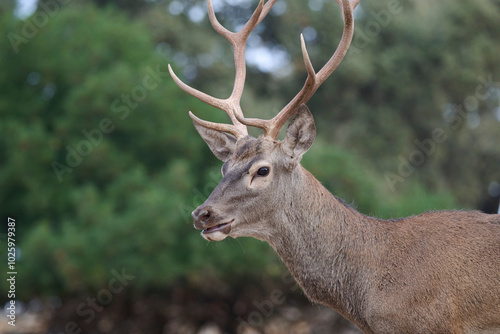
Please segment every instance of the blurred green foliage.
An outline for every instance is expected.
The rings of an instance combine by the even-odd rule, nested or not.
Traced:
[[[134,290],[143,291],[169,288],[174,282],[191,277],[196,281],[201,273],[217,266],[222,275],[248,271],[242,255],[259,270],[267,263],[263,259],[269,250],[262,243],[242,244],[247,254],[232,252],[235,244],[209,245],[190,227],[190,213],[211,191],[204,186],[210,184],[207,172],[213,169],[215,159],[197,136],[187,115],[188,105],[186,97],[165,73],[168,60],[156,52],[148,31],[142,24],[129,22],[121,12],[109,9],[101,10],[87,6],[70,6],[62,11],[16,54],[7,40],[3,40],[0,68],[3,68],[0,129],[4,135],[0,148],[3,163],[0,169],[2,213],[16,218],[18,222],[18,238],[22,256],[19,262],[19,284],[24,297],[40,294],[66,294],[88,289],[98,289],[107,283],[112,269],[127,268],[127,272],[137,277],[133,284]],[[23,23],[5,14],[0,31],[17,31]],[[205,108],[201,103],[189,101],[196,108]],[[110,125],[102,127],[103,118],[111,121]]]
[[[90,1],[65,5],[14,51],[11,38],[0,39],[0,132],[0,196],[2,217],[13,216],[18,221],[19,284],[22,297],[55,294],[63,296],[106,286],[112,269],[126,268],[135,278],[129,289],[138,293],[168,289],[179,283],[199,285],[216,280],[252,279],[263,274],[279,277],[284,269],[268,245],[248,238],[207,244],[191,226],[190,211],[205,200],[220,178],[220,166],[195,131],[187,114],[188,109],[209,120],[226,121],[226,117],[181,92],[165,72],[168,62],[195,86],[220,97],[230,93],[233,72],[230,47],[208,27],[207,19],[194,23],[189,18],[189,6],[201,6],[201,2],[186,2],[183,10],[173,15],[168,10],[173,1],[147,2],[116,8],[101,0],[96,7]],[[447,106],[462,103],[475,94],[479,76],[500,81],[499,59],[500,7],[497,1],[401,2],[401,11],[380,21],[376,18],[388,10],[386,1],[362,2],[362,13],[356,19],[355,49],[308,105],[317,119],[319,138],[304,160],[304,165],[336,195],[353,204],[365,214],[394,218],[434,209],[473,208],[486,193],[489,182],[500,179],[499,95],[482,100],[472,114],[480,119],[478,126],[465,119],[462,126],[453,129],[442,119]],[[285,76],[262,72],[250,66],[243,106],[248,116],[269,117],[299,90],[305,76],[298,43],[299,31],[314,26],[318,35],[307,43],[316,68],[328,58],[342,28],[338,9],[333,1],[315,1],[320,10],[311,10],[307,2],[293,0],[283,13],[270,15],[258,37],[268,46],[281,45],[292,57]],[[433,129],[446,128],[447,136],[414,172],[391,188],[385,173],[398,173],[399,155],[407,159],[416,148],[414,141],[432,138]],[[20,21],[9,11],[0,11],[0,35],[21,34],[30,17]],[[220,19],[230,27],[239,23],[230,15],[247,18],[254,4],[240,9],[226,5]],[[371,22],[379,22],[379,33],[360,44]]]

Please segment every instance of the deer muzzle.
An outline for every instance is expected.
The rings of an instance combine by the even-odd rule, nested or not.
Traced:
[[[231,232],[232,224],[235,221],[232,219],[225,221],[219,218],[211,207],[207,206],[201,206],[196,209],[192,214],[194,225],[196,229],[202,230],[201,235],[206,239],[212,241],[218,241],[224,239]]]

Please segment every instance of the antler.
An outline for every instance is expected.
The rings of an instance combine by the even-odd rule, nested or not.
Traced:
[[[300,92],[273,118],[269,120],[256,119],[252,118],[245,118],[237,114],[238,121],[246,125],[260,128],[264,130],[264,135],[276,140],[282,127],[291,117],[295,115],[300,105],[307,102],[321,85],[336,69],[346,54],[352,40],[354,27],[353,12],[360,0],[336,0],[342,11],[344,22],[344,28],[342,37],[336,50],[327,63],[316,73],[311,62],[306,48],[304,39],[301,33],[301,47],[305,65],[308,75],[304,85]]]
[[[169,71],[173,79],[180,88],[189,94],[208,104],[226,112],[231,119],[233,125],[228,124],[214,123],[200,119],[190,112],[189,114],[193,121],[204,127],[233,134],[237,138],[248,136],[247,127],[238,120],[243,117],[243,113],[241,109],[240,102],[244,87],[246,75],[245,52],[246,44],[248,37],[254,29],[264,18],[277,0],[269,0],[264,6],[264,0],[260,0],[259,5],[252,15],[250,19],[238,33],[231,32],[222,26],[216,18],[211,0],[207,0],[209,19],[214,29],[231,43],[233,47],[235,67],[236,72],[233,90],[229,98],[225,99],[216,98],[191,87],[180,80],[173,71],[169,63]]]
[[[211,0],[207,0],[209,20],[215,30],[232,44],[234,52],[234,59],[236,72],[233,90],[229,98],[225,99],[216,98],[191,87],[180,80],[169,65],[169,71],[173,79],[180,88],[189,94],[208,104],[226,112],[229,116],[233,124],[214,123],[200,119],[190,112],[188,113],[195,123],[207,128],[232,134],[238,139],[249,135],[246,126],[258,127],[264,130],[264,135],[276,141],[282,126],[297,112],[300,105],[307,102],[321,85],[337,68],[347,52],[353,36],[353,12],[360,0],[336,0],[342,11],[344,22],[344,28],[341,40],[335,52],[326,64],[316,73],[308,55],[303,36],[301,34],[301,47],[305,65],[308,75],[304,85],[300,92],[272,119],[266,120],[251,118],[245,118],[241,109],[240,102],[244,87],[246,75],[245,54],[246,43],[249,35],[259,23],[263,20],[277,0],[269,0],[264,4],[264,0],[260,0],[259,5],[243,28],[237,33],[232,32],[223,27],[216,18]]]

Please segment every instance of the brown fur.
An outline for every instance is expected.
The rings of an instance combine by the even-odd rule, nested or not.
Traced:
[[[263,137],[256,139],[248,137],[237,141],[224,165],[224,175],[221,182],[210,196],[193,214],[196,228],[206,229],[228,222],[232,223],[219,232],[202,234],[209,240],[221,240],[225,237],[251,236],[269,242],[285,263],[306,294],[312,301],[330,306],[367,333],[395,334],[410,333],[454,333],[500,333],[500,215],[489,215],[475,211],[450,211],[432,212],[397,220],[387,221],[365,216],[348,206],[332,195],[308,172],[299,163],[301,155],[312,145],[315,132],[312,117],[308,110],[301,110],[288,129],[285,141],[279,142]],[[266,176],[259,176],[256,171],[263,166],[271,167],[271,172]]]

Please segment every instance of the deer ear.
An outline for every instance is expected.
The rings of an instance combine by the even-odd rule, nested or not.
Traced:
[[[314,141],[316,134],[316,130],[313,117],[310,111],[306,105],[302,104],[293,120],[289,124],[286,131],[286,137],[283,143],[283,148],[286,154],[295,161],[299,161],[304,153],[310,148]]]
[[[237,139],[233,135],[226,133],[207,128],[198,123],[194,117],[193,122],[195,127],[197,131],[203,139],[207,144],[215,156],[220,160],[224,162],[228,160],[234,152],[236,145]]]

